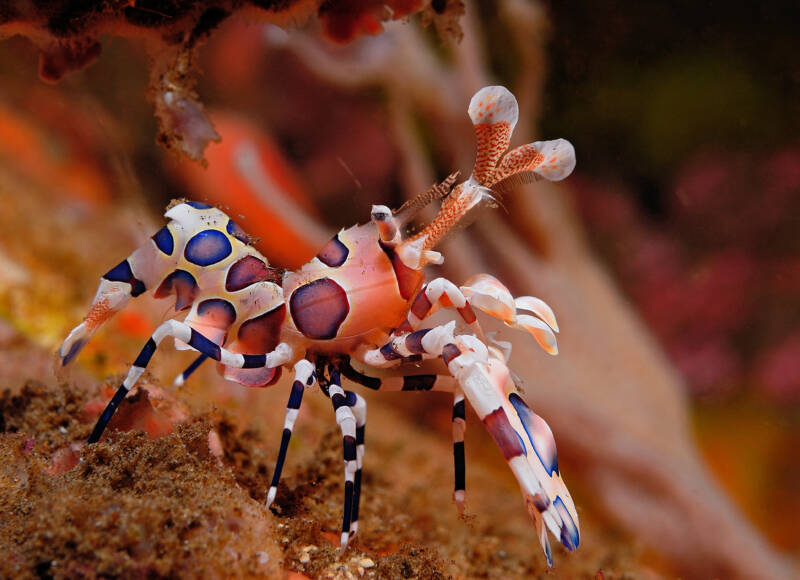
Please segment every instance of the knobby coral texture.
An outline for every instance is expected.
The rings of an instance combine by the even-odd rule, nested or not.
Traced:
[[[159,127],[158,141],[165,147],[196,160],[202,160],[205,149],[211,141],[219,141],[219,136],[205,113],[201,100],[195,89],[199,72],[197,68],[197,49],[219,25],[231,17],[244,18],[254,22],[292,27],[316,17],[320,25],[322,35],[336,43],[346,43],[364,34],[374,35],[382,32],[384,22],[420,14],[423,22],[434,26],[443,39],[460,38],[458,20],[464,9],[461,0],[346,0],[340,1],[300,0],[255,1],[251,0],[181,1],[135,0],[130,2],[89,2],[3,3],[0,7],[0,39],[18,34],[29,38],[40,50],[39,75],[46,82],[56,82],[69,73],[83,69],[97,59],[102,53],[101,37],[110,35],[134,39],[145,44],[151,57],[148,97],[154,104]]]

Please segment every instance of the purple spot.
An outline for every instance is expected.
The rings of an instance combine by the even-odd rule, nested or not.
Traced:
[[[317,255],[318,259],[329,267],[339,267],[345,262],[349,254],[349,250],[346,245],[339,240],[338,235],[336,235],[327,243]]]
[[[418,319],[424,319],[432,308],[432,304],[428,298],[424,291],[421,291],[417,296],[412,305],[411,311]]]
[[[71,346],[67,354],[63,357],[62,362],[62,366],[68,365],[77,355],[86,343],[86,339],[81,339],[75,341]]]
[[[459,348],[453,343],[449,343],[443,347],[442,354],[442,358],[445,364],[445,365],[449,365],[452,360],[462,354]]]
[[[568,510],[561,497],[557,496],[554,502],[554,506],[557,512],[561,517],[563,523],[561,528],[560,539],[562,543],[568,550],[573,551],[579,546],[580,540],[578,528]]]
[[[191,274],[183,270],[175,270],[166,277],[159,286],[154,293],[154,298],[162,298],[167,296],[174,292],[176,296],[175,310],[179,311],[189,307],[194,301],[198,293],[199,289],[195,279]]]
[[[124,282],[131,284],[131,296],[136,297],[140,295],[146,291],[145,284],[134,276],[128,259],[125,259],[105,274],[103,276],[106,280]]]
[[[198,210],[210,209],[213,207],[210,205],[205,203],[193,201],[187,201],[186,204]]]
[[[237,338],[241,346],[241,352],[245,354],[261,354],[270,352],[276,347],[279,341],[280,330],[285,318],[285,309],[283,303],[272,310],[243,322],[238,331]]]
[[[405,342],[406,347],[411,353],[418,354],[422,354],[426,352],[422,344],[422,339],[431,329],[424,329],[413,332],[406,337]]]
[[[541,513],[545,511],[550,505],[550,500],[541,492],[531,496],[530,500],[533,506]]]
[[[525,454],[525,449],[522,441],[518,434],[511,425],[505,412],[502,408],[498,408],[483,419],[484,424],[503,454],[506,460]]]
[[[401,354],[394,348],[391,341],[380,348],[380,352],[386,361],[390,361],[397,360],[403,358]]]
[[[263,261],[252,255],[248,255],[234,263],[228,271],[226,279],[225,287],[228,292],[235,292],[243,289],[255,283],[268,280],[275,282],[275,271],[269,268]]]
[[[232,325],[236,318],[236,312],[234,306],[229,302],[220,298],[211,298],[201,302],[198,306],[197,310],[197,314],[203,319],[204,323],[208,323],[216,328],[222,328],[226,329]]]
[[[320,278],[298,288],[294,291],[290,299],[290,311],[296,327],[307,337],[319,340],[327,340],[335,338],[340,327],[346,318],[350,309],[346,291],[336,282],[328,278]]]
[[[226,231],[231,235],[243,243],[249,246],[250,239],[249,235],[237,224],[230,218],[226,227]]]

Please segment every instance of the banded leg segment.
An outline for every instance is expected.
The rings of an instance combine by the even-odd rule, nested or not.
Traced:
[[[431,315],[435,310],[434,306],[441,306],[447,308],[454,308],[471,331],[478,337],[483,338],[483,331],[478,323],[477,318],[468,300],[463,293],[455,284],[444,278],[439,277],[433,280],[422,289],[413,302],[406,322],[397,330],[402,331],[416,330],[424,319]]]
[[[413,302],[406,321],[390,335],[390,341],[378,349],[367,351],[362,358],[369,365],[381,368],[407,362],[412,357],[430,358],[440,356],[443,336],[428,337],[427,343],[423,343],[423,338],[431,331],[436,330],[441,333],[445,330],[452,331],[456,325],[445,325],[429,329],[417,330],[422,321],[435,312],[438,307],[452,308],[456,310],[467,327],[481,340],[485,341],[485,336],[474,312],[463,292],[455,284],[444,278],[436,278],[423,288]]]
[[[453,497],[460,514],[464,513],[466,495],[465,494],[465,443],[464,443],[466,424],[466,416],[464,395],[460,388],[455,389],[452,416],[453,445],[454,467],[454,493]]]
[[[343,375],[353,382],[371,389],[385,392],[402,391],[436,391],[451,392],[457,387],[457,383],[453,377],[448,375],[426,374],[416,374],[376,377],[363,374],[359,372],[348,363],[340,368]]]
[[[416,357],[417,360],[435,358],[441,355],[443,346],[452,342],[456,323],[452,321],[447,324],[417,331],[394,334],[392,339],[380,348],[367,350],[359,354],[361,361],[368,365],[379,368],[391,367],[407,361],[412,357]]]
[[[209,357],[204,354],[200,354],[183,372],[176,376],[173,382],[173,387],[179,387],[183,386],[188,379],[190,375],[194,373]]]
[[[312,387],[316,384],[316,375],[313,364],[303,358],[294,365],[294,380],[289,399],[287,403],[285,418],[279,452],[270,486],[267,495],[266,506],[270,507],[275,498],[292,433],[299,411],[305,389]]]
[[[433,391],[454,392],[453,420],[454,481],[455,479],[454,500],[457,504],[460,513],[463,513],[465,500],[465,462],[464,443],[465,421],[465,405],[464,396],[454,378],[448,375],[420,374],[399,376],[377,377],[366,375],[353,368],[349,361],[343,361],[341,368],[342,374],[351,381],[374,390],[387,391]],[[356,490],[360,489],[361,456],[359,451],[358,459],[359,464],[356,480]],[[357,520],[358,492],[355,492],[353,520]],[[363,432],[359,433],[357,425],[357,444],[362,445],[358,442],[363,440]],[[351,533],[355,533],[356,526],[351,526]],[[356,412],[356,421],[360,418]]]
[[[350,525],[350,539],[358,532],[359,506],[360,502],[363,462],[365,448],[366,401],[359,395],[350,391],[344,391],[348,401],[351,400],[351,396],[355,398],[355,403],[351,406],[356,422],[356,457],[357,467],[354,479],[351,520]]]
[[[349,540],[353,513],[353,504],[356,472],[358,471],[356,429],[356,419],[352,407],[356,406],[357,400],[356,395],[350,391],[346,392],[341,388],[341,377],[338,369],[330,368],[329,372],[330,376],[329,394],[336,416],[336,421],[341,430],[343,439],[343,454],[345,471],[344,504],[341,538],[341,547],[345,548]]]
[[[98,441],[121,401],[142,375],[161,341],[166,337],[171,336],[188,344],[204,355],[227,366],[238,368],[257,368],[266,367],[273,368],[283,365],[292,358],[292,348],[287,344],[281,343],[270,353],[254,355],[233,353],[213,342],[183,322],[172,320],[168,320],[159,326],[145,345],[134,362],[122,384],[99,418],[87,442],[94,443]]]

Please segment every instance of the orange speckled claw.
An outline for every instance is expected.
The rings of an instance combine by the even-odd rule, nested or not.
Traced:
[[[477,92],[472,98],[468,111],[476,132],[477,142],[477,155],[472,177],[483,186],[492,187],[500,182],[521,174],[529,174],[521,181],[528,181],[538,176],[553,181],[563,180],[573,171],[576,162],[574,149],[570,142],[564,139],[534,142],[516,148],[506,153],[519,115],[518,106],[515,96],[503,86],[488,86]]]
[[[477,154],[473,174],[474,179],[482,185],[491,186],[496,180],[494,176],[498,161],[509,146],[512,133],[518,119],[519,112],[516,99],[504,86],[486,86],[473,96],[468,109],[469,115],[473,123],[477,140]]]
[[[522,172],[531,171],[551,181],[557,181],[562,180],[571,174],[575,167],[576,161],[574,148],[570,142],[564,139],[557,139],[550,141],[540,141],[520,146],[509,152],[502,160],[495,174],[495,181],[497,182]]]
[[[518,183],[526,183],[536,179],[561,180],[568,176],[575,168],[575,155],[573,146],[564,139],[531,143],[507,152],[519,114],[518,104],[513,94],[503,86],[487,86],[478,91],[471,99],[468,110],[476,134],[477,152],[472,174],[468,180],[457,185],[443,201],[439,212],[432,222],[416,235],[398,246],[398,251],[404,263],[410,267],[417,268],[434,261],[422,252],[433,248],[461,219],[482,202],[497,202],[496,195],[500,195]],[[421,199],[429,199],[426,194]]]

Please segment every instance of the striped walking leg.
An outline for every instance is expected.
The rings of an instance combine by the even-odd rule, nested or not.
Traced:
[[[363,460],[365,449],[366,400],[359,395],[350,391],[344,391],[348,401],[355,397],[355,403],[351,406],[356,422],[356,457],[357,467],[354,479],[351,520],[350,527],[350,539],[358,532],[359,506],[360,502]]]
[[[341,367],[342,374],[348,379],[355,383],[373,390],[378,390],[383,392],[404,391],[434,391],[451,392],[457,387],[457,383],[453,377],[448,375],[426,374],[392,375],[379,377],[366,375],[353,368],[348,362]]]
[[[452,342],[456,323],[452,321],[443,325],[415,331],[393,334],[393,338],[380,348],[367,350],[358,354],[361,361],[370,366],[378,368],[383,368],[396,366],[411,359],[416,360],[435,358],[441,355],[442,349],[445,345]]]
[[[465,501],[465,448],[464,444],[465,424],[465,407],[464,396],[453,377],[433,374],[422,374],[386,377],[372,377],[361,374],[357,379],[345,373],[346,377],[367,387],[382,391],[434,391],[454,392],[454,401],[452,415],[454,470],[455,487],[453,496],[458,508],[459,513],[463,513]]]
[[[454,493],[453,497],[460,514],[464,514],[465,500],[465,445],[464,441],[466,424],[465,404],[464,395],[459,387],[454,393],[454,398],[452,416],[453,448],[454,466]]]
[[[460,513],[463,513],[465,500],[465,454],[464,443],[465,421],[465,405],[464,396],[454,378],[448,375],[420,374],[376,377],[363,374],[353,368],[349,361],[344,361],[341,366],[342,374],[348,379],[358,384],[374,390],[387,391],[433,391],[454,392],[453,415],[452,414],[453,434],[454,475],[455,484],[454,498]],[[359,471],[356,478],[358,488],[360,485],[360,454],[359,456]],[[357,520],[357,506],[354,512],[354,519]]]
[[[278,457],[276,462],[267,496],[266,504],[268,508],[273,502],[277,492],[277,488],[281,475],[294,425],[297,418],[305,388],[315,386],[316,378],[314,367],[308,360],[302,359],[294,365],[294,380],[289,399],[287,404],[284,424]]]
[[[416,330],[423,321],[434,312],[438,306],[455,309],[469,329],[479,338],[485,342],[485,335],[471,306],[461,290],[446,278],[436,278],[424,287],[416,297],[409,312],[407,320],[390,335],[390,340],[379,349],[366,351],[361,359],[368,364],[380,368],[394,366],[406,362],[439,356],[443,343],[437,335],[437,345],[424,345],[421,340],[428,332],[435,329],[452,331],[455,327],[455,323],[422,330]],[[428,343],[432,342],[429,336]]]
[[[346,548],[350,535],[350,526],[352,519],[353,502],[356,472],[358,471],[356,433],[356,419],[352,408],[356,405],[357,401],[356,395],[350,391],[346,392],[342,389],[339,369],[329,368],[330,380],[329,393],[336,416],[336,420],[341,430],[343,439],[343,453],[345,472],[345,482],[344,505],[341,538],[341,547]]]
[[[200,354],[183,372],[176,376],[173,382],[173,387],[180,387],[184,385],[189,376],[195,372],[209,357],[204,354]]]
[[[233,353],[217,344],[193,329],[186,323],[174,320],[168,320],[159,326],[145,345],[134,362],[123,382],[99,418],[89,438],[88,443],[94,443],[98,441],[119,405],[144,372],[158,346],[163,339],[170,336],[184,342],[201,353],[224,365],[239,368],[258,368],[267,367],[274,368],[282,365],[291,360],[292,354],[291,347],[284,343],[279,344],[273,352],[255,355]]]
[[[431,281],[422,289],[413,302],[406,321],[397,331],[407,331],[416,330],[424,319],[433,314],[438,306],[455,309],[468,327],[476,336],[483,338],[483,333],[476,316],[468,300],[463,293],[455,284],[448,280],[440,277]]]

